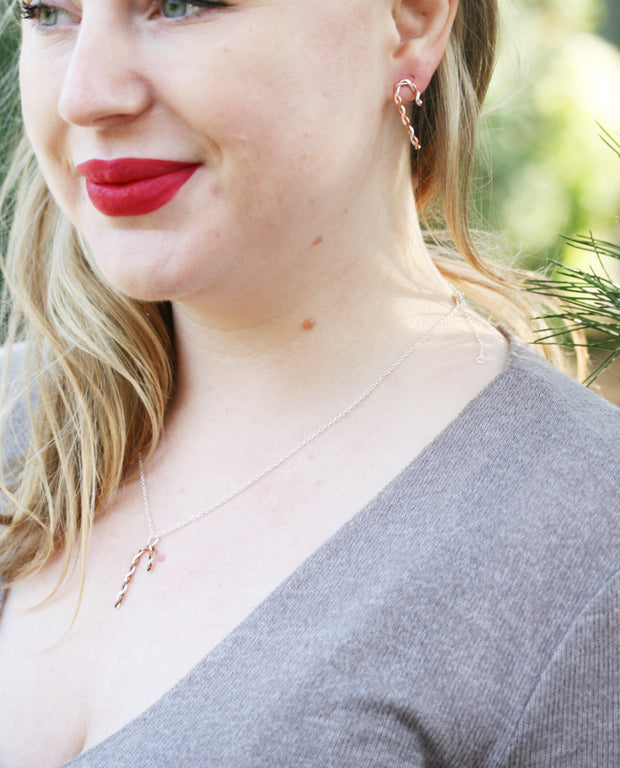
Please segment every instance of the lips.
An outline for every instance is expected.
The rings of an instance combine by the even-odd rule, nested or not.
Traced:
[[[112,217],[127,217],[143,215],[154,212],[169,202],[196,171],[200,164],[155,159],[135,158],[120,158],[112,160],[90,160],[77,166],[77,170],[86,178],[86,189],[93,206],[104,215]]]

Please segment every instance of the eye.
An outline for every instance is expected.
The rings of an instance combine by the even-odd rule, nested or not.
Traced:
[[[179,18],[185,16],[187,13],[187,3],[180,0],[163,0],[161,7],[161,11],[162,15],[168,18]]]
[[[192,2],[187,2],[183,0],[162,0],[157,5],[158,15],[171,19],[178,18],[185,18],[197,15],[202,11],[220,7],[226,7],[228,3],[217,0],[195,0]]]
[[[68,11],[57,7],[40,3],[32,3],[20,2],[20,15],[22,19],[34,21],[38,27],[45,28],[51,28],[71,21],[71,16]]]

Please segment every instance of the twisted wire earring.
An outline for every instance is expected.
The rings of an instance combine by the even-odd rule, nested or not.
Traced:
[[[401,96],[401,88],[408,87],[413,94],[415,103],[419,108],[423,104],[420,91],[411,79],[405,78],[398,82],[394,87],[394,101],[398,110],[401,120],[407,131],[409,138],[414,150],[418,151],[421,149],[421,145],[416,135],[410,120],[406,113],[406,109]]]

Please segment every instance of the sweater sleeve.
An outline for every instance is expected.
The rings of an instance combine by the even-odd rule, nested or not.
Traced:
[[[551,658],[531,695],[502,759],[496,765],[507,768],[620,768],[620,572],[596,595],[576,619]]]

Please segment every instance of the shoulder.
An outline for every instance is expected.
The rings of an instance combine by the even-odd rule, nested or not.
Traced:
[[[619,512],[618,495],[620,480],[620,409],[562,373],[522,342],[512,340],[506,368],[472,400],[455,420],[423,453],[404,475],[404,483],[397,483],[390,490],[399,492],[414,481],[420,490],[457,495],[478,505],[480,515],[491,516],[504,506],[514,508],[516,517],[525,525],[569,506],[574,516],[592,509],[592,505],[613,509],[616,519]]]
[[[506,369],[470,407],[470,437],[477,436],[477,445],[472,446],[472,459],[485,466],[487,488],[485,511],[491,513],[489,508],[511,510],[516,528],[544,533],[546,541],[561,540],[563,532],[588,541],[592,547],[601,546],[600,539],[606,530],[616,557],[620,556],[620,409],[562,373],[523,343],[513,341]],[[479,481],[484,485],[485,475],[478,474]],[[615,567],[620,567],[620,560],[616,559]],[[469,472],[476,474],[472,465]]]
[[[555,369],[527,347],[514,341],[507,368],[472,401],[459,416],[378,498],[382,508],[397,520],[404,561],[414,552],[416,561],[427,556],[422,569],[434,573],[466,602],[491,635],[499,638],[519,656],[535,680],[576,619],[608,583],[618,579],[620,559],[620,410]]]
[[[581,435],[604,440],[618,440],[620,433],[620,409],[558,370],[522,342],[513,341],[507,369],[497,382],[499,391],[521,397],[521,402],[513,402],[515,416],[520,408],[531,410],[547,424],[556,426],[558,430],[569,429],[577,430]]]
[[[471,712],[490,707],[504,713],[503,726],[488,740],[495,743],[483,765],[496,768],[615,765],[619,758],[620,606],[620,410],[555,369],[527,346],[514,341],[507,367],[388,489],[380,500],[385,514],[379,522],[382,529],[392,518],[397,520],[393,562],[412,588],[403,591],[407,612],[424,599],[425,584],[432,596],[418,618],[427,633],[429,615],[439,628],[432,644],[438,649],[434,663],[463,671],[458,684],[480,700],[466,708],[458,704],[459,691],[453,691],[460,718],[467,723]],[[603,761],[597,761],[597,740],[607,738]]]
[[[518,342],[513,342],[507,366],[377,499],[378,507],[395,517],[408,550],[418,553],[423,544],[434,554],[439,539],[452,548],[451,567],[459,565],[458,580],[475,561],[478,576],[492,591],[503,578],[516,591],[511,598],[523,603],[546,594],[558,600],[563,621],[581,609],[620,568],[620,410],[555,369],[532,350]]]
[[[560,526],[566,517],[586,528],[603,522],[617,532],[620,521],[620,409],[560,372],[528,347],[517,342],[513,346],[507,369],[495,382],[487,398],[481,398],[481,415],[480,428],[491,449],[495,449],[503,467],[507,482],[511,482],[518,488],[522,507],[530,506],[538,518],[553,520]]]
[[[460,439],[465,434],[478,442],[471,447],[479,461],[498,461],[505,482],[520,486],[521,493],[529,493],[532,503],[539,494],[555,497],[557,504],[570,504],[576,512],[582,503],[610,503],[618,514],[618,495],[620,479],[620,409],[559,371],[530,348],[518,341],[513,341],[506,369],[468,408],[460,425]],[[528,496],[522,496],[522,503],[526,503]]]

